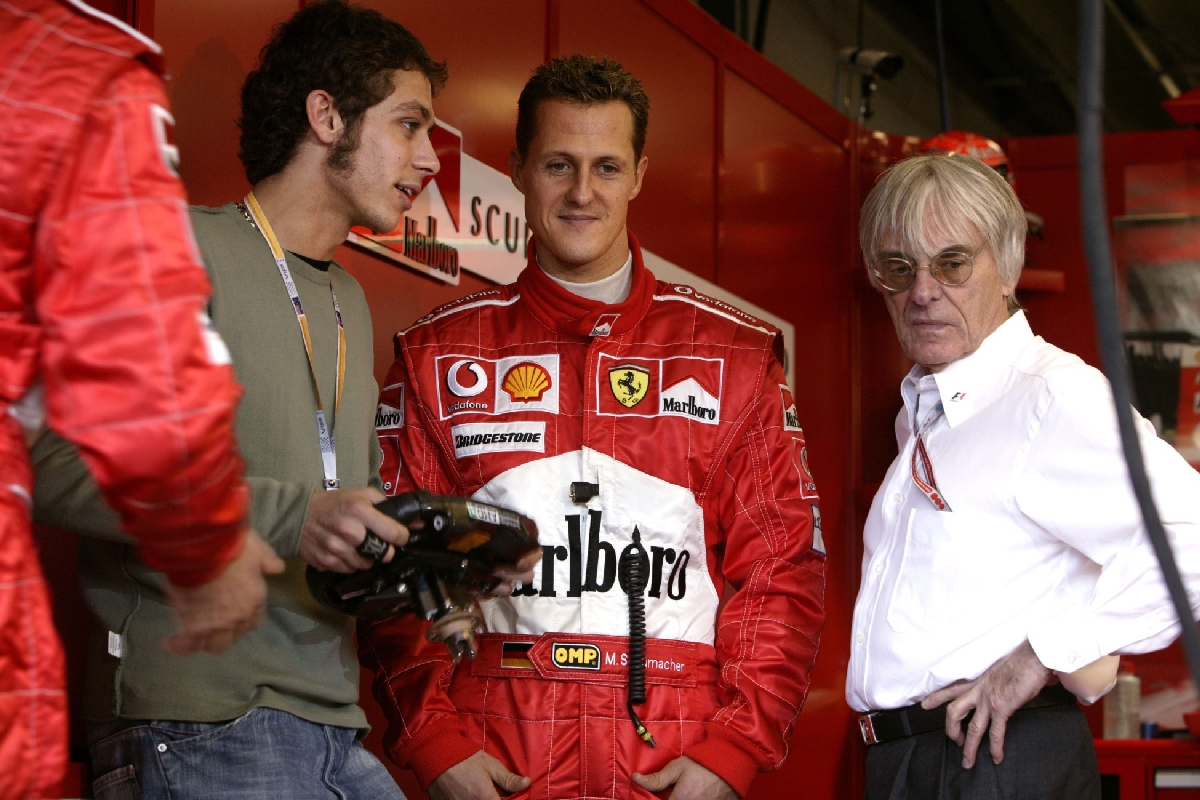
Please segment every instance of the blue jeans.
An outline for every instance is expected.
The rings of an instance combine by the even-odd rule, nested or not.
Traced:
[[[313,723],[276,709],[257,708],[226,724],[167,721],[130,721],[88,726],[96,800],[296,800],[404,800],[404,796],[381,762],[358,743],[355,730]]]

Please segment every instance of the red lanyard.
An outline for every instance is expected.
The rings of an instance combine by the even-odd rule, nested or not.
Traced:
[[[917,433],[916,444],[913,450],[911,461],[911,473],[913,481],[939,511],[952,511],[939,490],[933,471],[933,467],[924,442],[924,436],[927,430],[940,419],[944,412],[943,405],[939,402],[937,406],[931,411]]]

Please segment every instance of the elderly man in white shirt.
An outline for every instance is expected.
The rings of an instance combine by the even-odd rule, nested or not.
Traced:
[[[1099,773],[1088,727],[1068,687],[1087,703],[1111,689],[1117,653],[1148,652],[1170,644],[1179,629],[1128,483],[1110,391],[1103,374],[1034,335],[1013,295],[1024,259],[1025,215],[1009,185],[993,170],[970,157],[937,155],[907,159],[884,174],[864,204],[859,234],[865,263],[891,314],[902,348],[916,364],[900,386],[904,404],[895,424],[899,451],[873,502],[864,533],[863,578],[855,608],[846,695],[869,742],[866,797],[873,798],[1100,798]],[[1189,586],[1200,586],[1200,476],[1139,417],[1141,441],[1159,508]],[[985,733],[992,758],[975,759]]]

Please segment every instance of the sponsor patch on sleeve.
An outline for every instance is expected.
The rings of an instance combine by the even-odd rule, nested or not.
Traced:
[[[381,393],[375,420],[375,426],[378,432],[401,429],[404,425],[404,412],[405,384],[401,382],[384,387]]]
[[[451,428],[454,449],[456,458],[460,458],[488,453],[522,451],[545,453],[545,422],[513,422],[511,423],[474,423],[458,425]]]
[[[179,149],[175,142],[175,119],[168,110],[156,104],[150,105],[151,122],[160,157],[165,167],[175,176],[179,175],[180,154]]]
[[[784,430],[802,433],[799,417],[795,402],[792,394],[788,386],[784,384],[779,385],[782,399],[783,415],[783,426]]]
[[[821,524],[821,514],[819,506],[815,504],[810,504],[813,522],[813,542],[812,549],[824,555],[826,551],[823,540],[823,536]]]
[[[793,465],[796,470],[800,485],[800,497],[807,500],[814,500],[818,499],[817,487],[809,465],[807,449],[804,434],[798,431],[791,434],[792,456]]]

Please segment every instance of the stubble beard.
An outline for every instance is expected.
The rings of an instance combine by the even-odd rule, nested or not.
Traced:
[[[360,174],[358,168],[358,145],[357,136],[354,141],[346,143],[354,146],[339,150],[343,142],[338,143],[330,153],[326,161],[329,182],[338,196],[342,198],[351,227],[362,227],[379,234],[389,233],[397,227],[402,214],[393,219],[375,209],[363,204],[362,197],[369,194],[369,187],[363,186],[360,180],[356,180]]]

